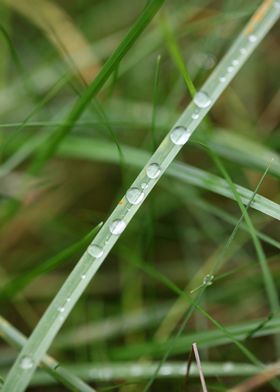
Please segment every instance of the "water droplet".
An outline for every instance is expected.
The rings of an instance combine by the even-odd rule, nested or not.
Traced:
[[[169,365],[163,365],[160,370],[161,375],[171,375],[172,373],[172,367]]]
[[[67,297],[66,301],[69,302],[71,301],[71,297]]]
[[[34,364],[33,360],[32,358],[28,356],[24,356],[20,361],[20,367],[25,370],[27,370],[33,368]]]
[[[242,54],[246,54],[247,53],[247,49],[245,47],[241,47],[243,48],[240,48],[240,53]]]
[[[142,202],[144,198],[144,194],[142,190],[141,190],[136,187],[132,187],[131,189],[130,187],[126,193],[126,197],[129,203],[136,205]]]
[[[81,277],[82,280],[85,280],[86,278],[86,274],[82,274]]]
[[[141,186],[142,189],[146,189],[148,185],[147,183],[142,183]]]
[[[212,285],[213,283],[214,277],[215,276],[211,274],[207,274],[204,278],[203,281],[203,285],[208,286]]]
[[[248,38],[250,42],[255,42],[257,40],[257,36],[252,34],[248,37]]]
[[[119,235],[125,230],[126,226],[125,222],[123,220],[117,219],[111,223],[110,228],[109,228],[111,233],[115,235]]]
[[[176,145],[182,145],[186,143],[190,137],[191,136],[191,132],[189,129],[182,126],[177,126],[171,131],[170,138],[172,142]]]
[[[63,307],[59,307],[58,310],[61,314],[62,313],[65,311],[65,307],[61,306]]]
[[[222,84],[223,83],[226,81],[226,77],[222,76],[219,78],[219,80]]]
[[[103,254],[103,250],[100,246],[93,244],[92,244],[88,247],[88,251],[90,255],[96,258],[98,258],[102,256]]]
[[[239,64],[239,60],[238,59],[234,59],[232,62],[233,65],[236,66]]]
[[[196,120],[194,119],[198,119],[199,115],[199,110],[196,109],[192,114],[191,118],[192,116],[192,119]]]
[[[222,367],[223,369],[223,371],[228,372],[230,372],[234,370],[234,364],[230,362],[225,362],[227,363],[224,363]]]
[[[227,70],[229,73],[233,72],[234,68],[231,66],[230,65],[227,69]]]
[[[147,175],[149,178],[154,179],[158,177],[159,177],[161,170],[160,166],[156,163],[151,163],[153,164],[148,165],[147,170],[146,168]]]
[[[203,92],[204,91],[199,91],[194,97],[194,103],[200,108],[206,108],[211,104],[211,100],[207,93]]]

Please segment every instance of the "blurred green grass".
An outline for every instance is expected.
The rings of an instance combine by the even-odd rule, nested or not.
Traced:
[[[50,161],[34,184],[27,170],[32,158],[53,128],[53,124],[62,122],[67,112],[85,87],[40,31],[29,22],[1,3],[1,23],[10,41],[2,33],[0,38],[5,60],[1,65],[0,113],[1,169],[18,156],[23,158],[0,178],[1,256],[1,287],[35,270],[42,262],[78,241],[99,222],[107,217],[115,203],[134,177],[140,152],[151,153],[153,148],[152,140],[160,141],[173,120],[189,100],[183,78],[170,56],[159,21],[155,19],[150,27],[123,60],[116,73],[97,97],[98,104],[91,104],[60,147],[60,153]],[[182,184],[177,179],[166,176],[148,199],[113,252],[68,319],[57,341],[88,324],[93,326],[112,317],[119,318],[155,307],[164,313],[177,298],[161,283],[155,282],[135,265],[127,263],[122,246],[126,247],[141,260],[150,262],[183,289],[196,273],[228,238],[234,226],[220,218],[224,213],[234,222],[240,218],[240,212],[237,203],[210,191],[211,186],[197,187],[195,171],[192,180]],[[267,37],[216,104],[209,116],[213,130],[206,123],[201,125],[198,133],[180,155],[179,160],[209,174],[220,174],[209,156],[200,146],[201,141],[220,156],[234,182],[253,191],[273,156],[271,170],[264,180],[259,193],[275,203],[279,202],[279,151],[280,145],[279,122],[279,25]],[[176,38],[181,55],[196,88],[202,84],[259,2],[205,1],[174,1],[166,1],[164,10]],[[270,316],[270,312],[254,250],[248,234],[241,230],[234,240],[233,249],[228,261],[212,286],[208,288],[202,304],[209,314],[228,327],[246,323],[255,323]],[[106,1],[58,2],[72,18],[77,29],[83,33],[100,64],[104,63],[142,8],[143,2]],[[151,317],[147,325],[101,339],[87,339],[85,344],[77,346],[71,337],[66,345],[54,344],[53,353],[62,362],[76,364],[83,362],[101,364],[130,352],[136,363],[140,357],[157,359],[155,332],[160,325],[160,319]],[[70,256],[68,264],[37,278],[16,297],[1,302],[2,315],[28,335],[70,271],[77,258]],[[279,245],[280,238],[279,221],[251,208],[249,212],[254,227],[271,240],[262,242],[265,256],[279,293]],[[273,362],[277,356],[273,341],[277,328],[257,339],[253,337],[244,343],[263,362]],[[209,347],[200,346],[202,361],[243,362],[245,358],[231,345],[218,347],[215,343]],[[192,339],[193,334],[205,334],[213,328],[202,316],[195,312],[181,338]],[[157,56],[161,55],[157,88],[157,106],[154,128],[152,124],[154,106],[153,91]],[[221,389],[235,384],[241,377],[219,379],[213,374],[208,385],[220,383]],[[182,342],[182,350],[173,353],[169,359],[185,361],[189,346]],[[180,389],[175,381],[166,384],[154,382],[153,390]],[[115,390],[143,390],[145,383],[133,386],[116,386]],[[112,381],[93,383],[99,389],[115,385]],[[124,160],[120,162],[116,139],[124,155]],[[98,151],[89,158],[90,145]],[[192,381],[192,391],[199,387],[198,381]],[[46,386],[44,390],[63,390]],[[105,145],[102,158],[97,156]],[[33,152],[25,156],[24,151],[29,149]],[[0,349],[8,350],[4,342]],[[123,328],[119,322],[117,329]]]

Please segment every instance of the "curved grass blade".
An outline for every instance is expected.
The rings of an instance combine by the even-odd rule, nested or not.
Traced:
[[[53,358],[47,355],[42,359],[42,365],[45,371],[49,374],[60,383],[61,383],[68,388],[73,391],[86,392],[95,392],[95,390],[88,385],[82,380],[76,376],[71,372],[64,368]],[[2,317],[0,315],[0,335],[5,341],[20,350],[25,344],[27,340],[25,336],[9,323]]]
[[[13,390],[20,392],[25,390],[38,364],[48,349],[65,320],[95,274],[127,225],[141,206],[144,200],[154,187],[159,179],[184,145],[243,64],[280,16],[280,8],[276,2],[265,1],[256,12],[228,52],[179,119],[160,145],[134,182],[124,198],[120,202],[101,229],[93,242],[77,264],[37,325],[14,364],[5,381],[2,391],[7,392]],[[78,118],[88,101],[92,96],[90,88],[79,102],[79,106],[72,112],[73,121]],[[237,341],[231,338],[244,354],[251,360],[255,361],[254,357]],[[107,74],[107,70],[98,79],[93,90],[97,92]],[[223,326],[211,318],[212,322],[227,334]],[[69,130],[66,126],[59,135],[59,140]],[[24,365],[27,359],[30,365],[27,370]],[[56,149],[57,136],[53,145]],[[155,166],[151,167],[154,163],[158,165],[154,171]],[[200,310],[204,315],[205,311]]]
[[[184,163],[174,162],[166,169],[166,175],[179,180],[185,183],[191,184],[234,200],[236,199],[227,181],[218,176],[201,169],[192,166]],[[58,151],[59,155],[65,157],[100,160],[114,163],[118,162],[118,155],[115,150],[114,146],[107,142],[72,136],[63,142]],[[258,194],[257,193],[250,207],[278,220],[280,220],[280,206],[276,203]],[[139,168],[148,160],[150,156],[148,152],[128,146],[121,145],[123,153],[130,165]],[[237,184],[235,186],[244,204],[248,205],[254,193],[250,190]]]

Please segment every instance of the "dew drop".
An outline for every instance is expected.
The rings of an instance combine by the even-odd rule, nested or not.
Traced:
[[[184,145],[188,140],[191,135],[191,130],[182,126],[177,126],[171,131],[170,138],[172,142],[176,145]]]
[[[233,65],[236,66],[239,64],[239,60],[238,59],[234,59],[232,62]]]
[[[192,119],[196,120],[194,119],[198,119],[199,115],[199,111],[197,109],[192,113],[192,117],[191,115]]]
[[[208,286],[212,285],[213,283],[214,277],[215,276],[211,274],[207,274],[204,278],[203,281],[203,285]]]
[[[244,47],[243,46],[240,50],[241,55],[242,54],[246,54],[247,53],[247,49]]]
[[[219,80],[222,84],[223,83],[226,81],[226,77],[222,76],[219,78]]]
[[[229,73],[233,72],[234,68],[231,66],[230,65],[227,69],[227,70]]]
[[[146,189],[148,185],[147,186],[147,182],[146,184],[145,182],[141,184],[141,188],[144,189]]]
[[[160,373],[161,371],[161,375],[165,375],[165,376],[173,374],[172,373],[172,367],[169,365],[163,365],[161,368]]]
[[[111,233],[115,235],[119,235],[125,230],[126,226],[125,222],[123,220],[117,219],[111,223],[111,224],[109,229]]]
[[[211,100],[209,96],[205,92],[201,91],[199,91],[194,97],[194,103],[200,108],[206,108],[211,104]]]
[[[31,357],[27,356],[24,356],[20,361],[20,367],[25,370],[27,370],[33,368],[34,364],[34,363]]]
[[[230,372],[234,370],[234,364],[230,362],[225,362],[227,363],[224,363],[222,367],[223,371],[228,372]]]
[[[129,203],[135,205],[136,205],[142,202],[144,198],[144,194],[142,190],[141,190],[136,187],[130,187],[126,193],[126,197]]]
[[[161,170],[160,166],[156,163],[152,163],[147,167],[146,171],[147,175],[150,179],[155,179],[155,178],[159,177]]]
[[[256,35],[253,35],[253,34],[248,37],[248,38],[250,42],[255,42],[257,39]]]
[[[88,247],[88,251],[90,255],[96,258],[98,258],[102,256],[103,254],[103,250],[100,246],[93,244],[92,244]]]
[[[67,297],[66,301],[69,302],[71,301],[71,297]]]
[[[82,280],[85,280],[86,278],[86,274],[82,274],[81,277]]]
[[[62,313],[65,311],[65,307],[61,306],[63,307],[59,307],[58,310],[61,314]]]

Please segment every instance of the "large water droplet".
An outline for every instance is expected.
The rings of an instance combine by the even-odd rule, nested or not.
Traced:
[[[111,233],[115,235],[119,235],[125,230],[126,226],[125,222],[123,220],[117,219],[110,224],[110,228],[109,228]]]
[[[148,177],[152,179],[159,177],[161,170],[160,166],[156,163],[152,163],[147,167],[146,172]]]
[[[255,42],[257,40],[257,36],[253,34],[251,34],[248,38],[250,42]]]
[[[103,250],[100,246],[93,244],[92,244],[88,247],[88,251],[90,255],[96,258],[98,258],[102,256],[103,254]]]
[[[171,131],[170,138],[172,142],[176,145],[182,145],[186,143],[190,137],[191,136],[191,132],[189,129],[182,126],[177,126]]]
[[[33,368],[34,364],[33,360],[32,358],[28,356],[24,356],[20,361],[20,367],[25,370],[27,370]]]
[[[211,100],[207,93],[201,91],[197,93],[194,98],[194,102],[198,107],[202,108],[206,108],[211,104]]]
[[[126,193],[126,197],[129,203],[136,205],[142,202],[144,198],[144,194],[142,190],[141,190],[136,187],[132,187],[131,189],[130,187]]]
[[[207,274],[204,278],[203,281],[203,285],[208,286],[212,285],[213,283],[214,277],[215,276],[211,274]]]

